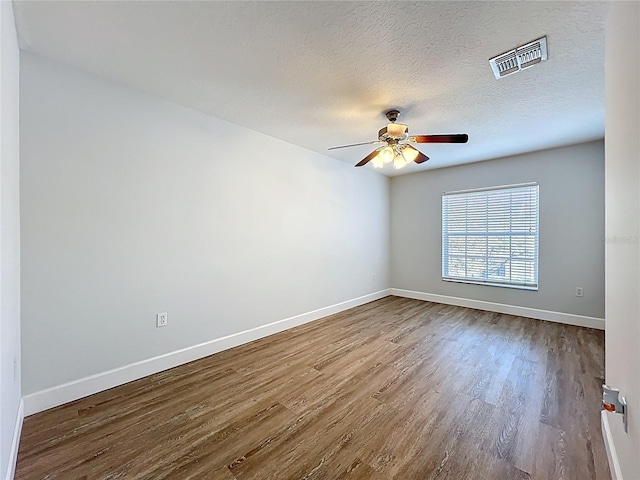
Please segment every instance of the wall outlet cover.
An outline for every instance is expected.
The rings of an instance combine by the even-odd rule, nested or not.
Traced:
[[[156,327],[163,327],[167,325],[168,323],[168,315],[165,311],[164,313],[160,313],[156,314]]]

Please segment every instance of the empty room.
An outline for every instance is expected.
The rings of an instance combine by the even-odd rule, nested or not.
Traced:
[[[640,480],[640,2],[328,1],[1,1],[0,143],[0,479],[421,480],[433,479]]]

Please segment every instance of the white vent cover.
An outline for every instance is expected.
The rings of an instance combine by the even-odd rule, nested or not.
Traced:
[[[502,54],[490,59],[489,62],[495,76],[498,79],[530,67],[547,59],[547,48],[546,37],[544,37]]]

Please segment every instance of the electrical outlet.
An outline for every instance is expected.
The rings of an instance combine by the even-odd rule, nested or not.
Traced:
[[[376,276],[375,272],[372,276],[372,279],[375,280],[376,280]]]
[[[167,326],[168,322],[168,315],[165,311],[164,313],[160,313],[156,314],[156,327],[162,327]]]
[[[583,287],[576,287],[575,291],[575,295],[578,297],[583,297],[584,292],[583,291]]]

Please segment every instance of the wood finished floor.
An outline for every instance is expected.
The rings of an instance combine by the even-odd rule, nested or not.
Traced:
[[[599,422],[600,396],[604,363],[604,334],[600,331],[396,297],[389,297],[118,387],[25,419],[15,479],[212,479],[216,480],[317,479],[417,480],[436,479],[610,479]]]

